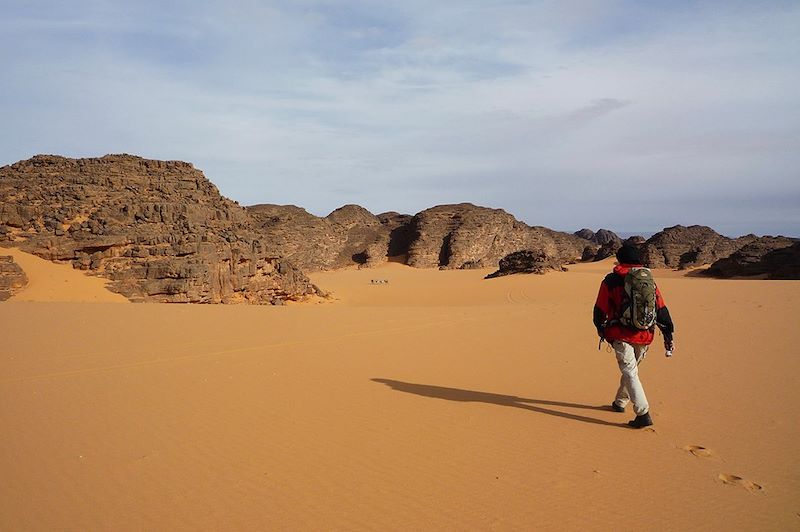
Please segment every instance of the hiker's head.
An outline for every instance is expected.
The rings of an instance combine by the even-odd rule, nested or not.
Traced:
[[[638,248],[630,244],[624,244],[616,253],[616,258],[620,264],[640,264],[640,260],[641,261]]]

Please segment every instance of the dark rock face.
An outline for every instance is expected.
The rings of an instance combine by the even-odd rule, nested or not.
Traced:
[[[100,158],[72,159],[55,156],[38,156],[0,169],[0,239],[49,260],[70,261],[76,267],[110,279],[112,289],[135,301],[223,303],[278,303],[313,293],[315,289],[304,274],[282,258],[257,235],[245,210],[219,194],[215,186],[190,164],[177,161],[155,161],[127,155],[111,155]]]
[[[643,244],[641,251],[643,263],[647,266],[655,268],[677,268],[681,269],[710,264],[718,260],[729,256],[741,248],[757,239],[756,235],[749,235],[733,239],[728,238],[717,233],[708,227],[695,225],[687,227],[678,225],[664,230],[654,235]]]
[[[641,248],[647,240],[644,237],[639,235],[635,235],[628,238],[623,241],[623,244],[629,244]]]
[[[14,262],[13,257],[0,255],[0,301],[5,301],[28,284],[28,278],[20,266]]]
[[[800,279],[800,242],[784,237],[763,237],[746,245],[728,257],[714,262],[705,274],[715,277],[724,278],[747,276],[763,276],[769,279]]]
[[[589,229],[585,228],[574,233],[574,235],[599,245],[603,245],[614,241],[619,246],[622,242],[619,236],[615,233],[607,229],[599,229],[596,233]]]
[[[371,266],[386,261],[393,232],[400,224],[404,216],[393,213],[376,216],[360,206],[352,205],[343,206],[324,218],[315,216],[298,207],[274,205],[257,205],[246,208],[260,235],[281,254],[305,270],[325,270],[357,265]]]
[[[600,228],[596,233],[589,229],[584,228],[574,233],[574,235],[589,241],[596,245],[592,247],[586,247],[583,255],[582,260],[586,261],[590,260],[599,261],[615,254],[622,244],[622,240],[612,231]]]
[[[393,259],[397,259],[401,262],[406,262],[408,258],[408,251],[415,235],[412,225],[413,216],[406,214],[402,214],[395,212],[388,212],[377,215],[379,219],[389,233],[389,247],[387,251],[388,258]]]
[[[450,269],[495,267],[502,258],[514,252],[523,250],[540,251],[560,262],[573,262],[581,260],[587,241],[571,234],[558,232],[542,227],[531,227],[517,220],[503,210],[486,208],[466,203],[455,205],[441,205],[418,213],[410,223],[414,236],[408,251],[408,264],[415,267],[428,268],[436,267]]]
[[[524,250],[512,253],[500,260],[498,270],[486,276],[487,279],[513,274],[526,273],[543,274],[549,270],[565,270],[559,261],[549,257],[542,251]]]
[[[617,242],[612,241],[601,245],[594,255],[593,260],[598,261],[603,260],[609,257],[614,256],[621,246],[621,244]]]

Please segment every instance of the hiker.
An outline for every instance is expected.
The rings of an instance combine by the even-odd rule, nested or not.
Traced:
[[[632,401],[636,417],[627,424],[634,428],[642,428],[653,424],[649,411],[649,405],[638,375],[638,367],[644,359],[648,349],[654,338],[654,330],[657,325],[664,336],[664,345],[669,356],[675,347],[673,339],[674,328],[670,315],[659,290],[653,280],[650,270],[642,266],[638,248],[626,243],[615,253],[618,263],[602,282],[594,308],[593,320],[601,343],[606,340],[613,347],[621,374],[620,386],[610,408],[616,412],[624,412],[627,404]]]

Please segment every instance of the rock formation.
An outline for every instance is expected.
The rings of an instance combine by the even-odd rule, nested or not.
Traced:
[[[676,268],[683,269],[712,263],[718,260],[729,256],[741,248],[757,239],[756,235],[749,235],[733,239],[721,235],[708,227],[695,225],[687,227],[678,225],[664,230],[654,235],[644,243],[641,249],[643,263],[649,267],[660,268]]]
[[[12,256],[8,256],[0,255],[0,301],[4,301],[8,299],[18,291],[26,286],[28,282],[28,278],[22,269],[14,260]]]
[[[410,230],[414,235],[408,250],[408,264],[415,267],[428,268],[436,267],[450,269],[496,267],[502,258],[516,251],[527,250],[541,252],[563,264],[581,260],[587,241],[572,234],[558,232],[542,227],[531,227],[517,220],[511,215],[500,209],[492,209],[464,203],[456,205],[441,205],[418,213],[411,221]]]
[[[619,236],[615,233],[607,229],[599,229],[596,233],[590,229],[584,228],[574,233],[574,235],[602,246],[609,243],[616,243],[618,248],[622,242]]]
[[[110,155],[100,158],[72,159],[56,156],[40,156],[0,168],[0,239],[47,259],[58,261],[71,261],[74,266],[112,280],[111,289],[135,301],[226,303],[278,303],[313,293],[315,289],[304,274],[282,258],[255,231],[245,210],[219,194],[215,186],[190,164],[177,161],[155,161],[127,155]]]
[[[256,205],[247,208],[260,235],[282,255],[306,271],[335,269],[355,265],[371,266],[386,261],[390,250],[391,235],[401,222],[403,216],[393,213],[376,216],[358,205],[347,205],[337,209],[324,218],[315,216],[298,207],[274,205]]]
[[[716,261],[704,273],[710,276],[724,278],[748,276],[760,276],[770,279],[800,279],[800,242],[784,237],[763,237],[746,245],[726,258]]]
[[[513,274],[526,273],[543,274],[549,270],[565,270],[560,261],[556,260],[548,256],[542,251],[522,250],[508,255],[500,260],[498,270],[486,276],[487,279]]]
[[[623,244],[628,244],[633,245],[637,247],[641,247],[645,244],[646,240],[643,236],[639,235],[635,235],[627,238],[623,242]]]
[[[586,261],[590,260],[599,261],[615,254],[622,244],[621,238],[615,233],[607,229],[599,229],[596,233],[588,228],[584,228],[574,233],[577,236],[593,243],[599,246],[587,246],[584,250],[582,260]]]

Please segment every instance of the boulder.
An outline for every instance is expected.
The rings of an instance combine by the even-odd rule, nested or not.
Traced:
[[[549,256],[544,252],[540,250],[522,250],[508,255],[500,260],[498,270],[486,276],[486,279],[494,278],[507,275],[523,273],[543,274],[549,270],[566,271],[559,261]]]

